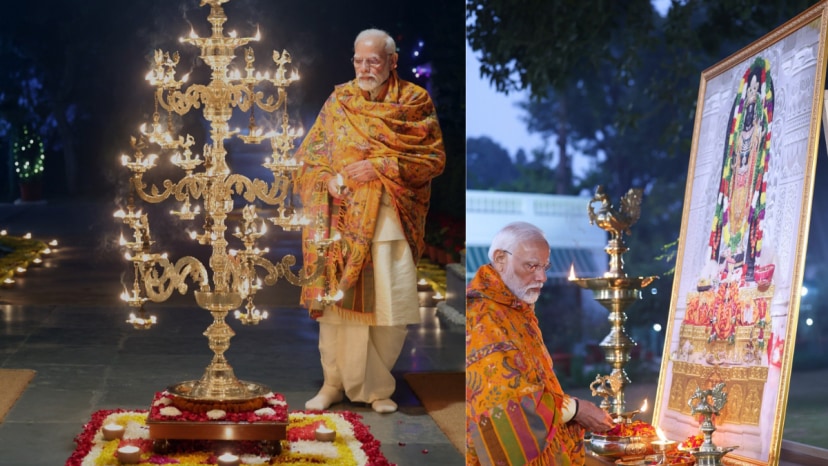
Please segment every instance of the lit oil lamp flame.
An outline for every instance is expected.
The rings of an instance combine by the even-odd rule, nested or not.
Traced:
[[[122,246],[126,245],[126,240],[122,233],[119,239],[119,245]]]
[[[570,266],[570,268],[568,278],[569,281],[575,280],[577,277],[575,273],[574,264],[573,262]]]
[[[118,218],[125,218],[126,214],[122,209],[118,209],[113,215],[113,217]]]
[[[258,41],[261,39],[261,35],[260,31],[259,26],[257,26],[257,30],[255,35],[253,38],[254,41]]]
[[[195,39],[199,37],[198,36],[195,32],[193,28],[191,28],[191,30],[189,34],[189,36],[191,39]]]
[[[660,427],[656,426],[656,433],[660,441],[666,441],[668,440],[665,433],[664,432]]]
[[[648,401],[646,397],[639,411],[642,413],[646,412],[648,409]]]
[[[181,82],[185,83],[188,82],[189,78],[189,73],[187,73],[183,75],[181,79]]]

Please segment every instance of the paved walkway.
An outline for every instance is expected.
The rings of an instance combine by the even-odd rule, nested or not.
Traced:
[[[147,409],[154,393],[176,382],[200,378],[212,355],[202,334],[213,318],[195,305],[191,292],[186,296],[173,296],[168,302],[147,306],[158,316],[159,324],[149,331],[137,331],[124,322],[130,311],[118,298],[124,288],[126,264],[117,245],[121,225],[111,215],[116,210],[115,203],[89,201],[57,202],[23,205],[0,204],[0,228],[18,236],[30,231],[36,239],[59,240],[59,251],[42,265],[18,277],[14,288],[0,288],[0,367],[35,369],[37,375],[0,426],[0,464],[20,466],[62,465],[74,449],[73,439],[92,412],[103,408]],[[406,372],[463,370],[464,328],[442,321],[424,293],[421,325],[411,326],[404,350],[394,370],[399,382],[394,398],[401,407],[396,414],[378,415],[366,406],[342,403],[333,408],[361,413],[389,461],[402,465],[462,465],[464,459],[426,413],[401,376]],[[298,305],[298,289],[285,283],[260,291],[256,305],[271,312],[271,317],[259,326],[246,327],[227,317],[236,334],[226,355],[238,378],[262,383],[285,395],[291,409],[301,409],[322,383],[317,346],[318,327]],[[171,257],[204,254],[199,246],[168,233],[175,230],[151,218],[154,239],[167,246]],[[275,257],[299,250],[298,236],[281,234],[271,248]]]

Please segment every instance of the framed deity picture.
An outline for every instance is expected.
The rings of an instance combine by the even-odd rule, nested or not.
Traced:
[[[739,446],[725,457],[725,464],[778,464],[796,332],[819,138],[825,77],[826,4],[819,3],[749,46],[702,73],[698,99],[673,291],[653,421],[670,439],[682,441],[701,433],[697,394],[724,384],[726,402],[714,417],[713,443],[719,447]]]

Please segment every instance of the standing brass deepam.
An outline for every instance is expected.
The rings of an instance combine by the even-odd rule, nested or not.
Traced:
[[[188,291],[187,277],[197,286],[194,295],[197,304],[212,314],[213,322],[204,333],[214,356],[201,379],[174,384],[168,390],[179,396],[200,400],[246,401],[267,394],[270,390],[262,384],[239,381],[224,356],[234,332],[225,321],[228,312],[245,304],[244,311],[236,310],[236,317],[244,324],[257,324],[268,315],[256,309],[253,300],[261,285],[274,285],[281,276],[294,285],[307,284],[320,275],[322,260],[331,241],[318,243],[320,261],[295,274],[291,269],[297,262],[292,254],[275,263],[263,256],[270,250],[255,245],[267,232],[265,219],[259,218],[254,203],[258,201],[276,208],[278,216],[267,219],[284,230],[297,230],[309,224],[291,204],[293,179],[301,163],[292,158],[294,142],[303,132],[289,126],[286,87],[299,78],[295,72],[286,76],[292,58],[287,51],[273,52],[274,74],[255,71],[253,48],[243,50],[244,72],[228,69],[236,55],[236,49],[260,37],[237,37],[235,31],[225,34],[222,28],[227,19],[222,6],[227,0],[201,0],[201,6],[209,5],[212,36],[200,38],[194,30],[180,41],[200,48],[200,57],[212,70],[209,83],[186,85],[187,76],[175,77],[180,55],[156,50],[154,57],[154,66],[145,78],[155,87],[155,109],[149,131],[143,126],[140,135],[132,138],[133,156],[122,155],[122,163],[132,172],[128,205],[114,214],[133,230],[133,241],[120,240],[134,269],[133,290],[124,292],[122,298],[138,312],[128,320],[137,328],[150,328],[156,317],[147,315],[144,305],[147,301],[164,302],[176,290],[183,295]],[[169,213],[185,221],[203,215],[202,231],[190,233],[191,238],[213,249],[207,265],[191,255],[174,261],[166,255],[152,252],[148,215],[135,207],[135,196],[148,203],[159,203],[173,196],[182,205]],[[262,165],[274,174],[270,183],[231,172],[226,162],[225,140],[235,136],[248,144],[259,144],[269,139],[272,156]],[[204,143],[203,159],[190,150],[195,142],[192,136],[177,136],[173,116],[187,114],[192,109],[202,109],[204,119],[209,122],[211,143]],[[162,189],[153,184],[149,189],[143,175],[154,167],[159,157],[156,152],[170,155],[170,162],[184,172],[179,181],[163,180]],[[228,251],[227,220],[234,208],[234,194],[243,197],[247,204],[233,236],[239,239],[241,249]],[[256,123],[255,108],[271,113],[282,110],[281,129],[266,132]],[[250,114],[247,134],[228,128],[235,108]],[[159,107],[166,112],[166,122],[161,119]]]
[[[703,418],[700,428],[704,436],[702,444],[697,448],[690,449],[689,452],[694,455],[698,466],[722,466],[722,456],[739,447],[717,447],[712,441],[712,434],[716,429],[711,418],[723,409],[727,401],[727,393],[723,391],[726,383],[719,383],[712,389],[702,390],[698,387],[687,403],[691,408],[691,415],[701,414]]]
[[[588,213],[591,224],[596,224],[611,235],[607,245],[604,249],[610,256],[609,269],[601,278],[576,278],[573,270],[568,279],[583,288],[592,290],[596,300],[609,310],[610,332],[599,345],[605,353],[605,359],[613,369],[611,375],[595,378],[603,388],[598,395],[605,398],[602,404],[617,419],[630,418],[625,408],[624,388],[630,381],[624,369],[625,364],[630,360],[630,351],[636,344],[627,334],[624,328],[626,318],[625,309],[641,297],[641,290],[658,278],[657,276],[643,277],[628,277],[624,271],[622,255],[628,250],[623,239],[623,233],[630,234],[630,227],[639,219],[642,190],[632,189],[622,197],[620,210],[615,209],[611,204],[601,185],[597,187],[595,196],[588,203]],[[593,203],[601,203],[596,213]],[[613,398],[611,405],[606,401],[609,397]]]

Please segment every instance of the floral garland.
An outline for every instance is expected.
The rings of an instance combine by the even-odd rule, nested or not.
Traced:
[[[288,422],[287,404],[283,395],[271,392],[263,397],[266,407],[238,412],[233,410],[238,406],[231,405],[217,404],[214,409],[193,411],[178,409],[187,404],[182,402],[182,398],[168,392],[156,392],[149,414],[149,420],[154,421],[178,421],[201,422],[217,421],[242,422]]]
[[[287,430],[287,440],[282,442],[283,452],[274,458],[264,452],[260,442],[242,441],[233,443],[243,464],[296,466],[319,465],[346,466],[392,466],[380,451],[380,443],[371,434],[368,427],[360,422],[361,415],[351,412],[298,411],[289,413],[289,424]],[[213,442],[196,440],[172,442],[170,451],[162,455],[153,452],[153,445],[146,423],[148,411],[127,411],[118,409],[96,411],[75,440],[78,446],[67,461],[65,466],[116,466],[121,464],[117,458],[117,449],[126,445],[137,446],[141,452],[141,465],[177,464],[184,466],[216,465],[217,460]],[[106,441],[103,437],[101,427],[112,423],[124,426],[124,438]],[[315,441],[315,430],[322,425],[336,432],[336,439],[332,442]]]
[[[7,254],[0,256],[0,281],[13,277],[18,267],[22,267],[26,268],[34,259],[39,257],[48,247],[47,243],[37,240],[0,234],[0,250],[6,251]]]

